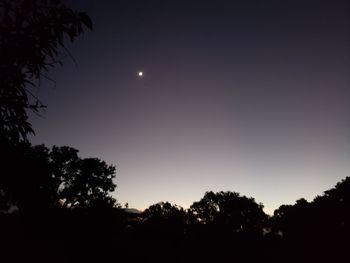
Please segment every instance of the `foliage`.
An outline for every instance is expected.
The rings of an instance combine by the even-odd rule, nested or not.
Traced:
[[[6,165],[8,169],[4,175],[0,184],[4,193],[8,193],[8,198],[21,209],[48,208],[58,207],[71,208],[113,207],[115,204],[115,199],[110,196],[116,186],[113,181],[115,177],[115,168],[96,158],[80,158],[76,149],[69,147],[58,147],[54,146],[51,150],[42,145],[38,146],[31,146],[28,144],[22,144],[20,148],[16,147],[17,151],[7,156]]]
[[[251,231],[262,231],[263,223],[267,218],[266,214],[263,211],[263,204],[257,204],[253,198],[248,198],[244,196],[240,196],[238,193],[232,192],[223,192],[223,191],[215,193],[211,191],[205,193],[204,197],[199,201],[192,204],[190,210],[197,216],[198,220],[204,224],[211,225],[224,226],[232,232]]]
[[[350,235],[350,210],[349,212],[350,202],[349,196],[350,188],[350,176],[338,183],[333,188],[324,192],[323,196],[317,196],[312,202],[308,202],[304,199],[298,199],[294,205],[282,205],[275,211],[274,216],[271,220],[274,233],[280,233],[285,244],[283,254],[292,254],[290,250],[293,246],[293,256],[292,261],[298,258],[307,256],[306,261],[315,261],[340,262],[343,258],[347,249],[345,240]]]
[[[108,193],[114,191],[115,187],[113,180],[115,176],[115,166],[108,166],[105,162],[95,158],[86,158],[82,159],[78,157],[76,149],[69,147],[53,147],[50,156],[50,162],[53,171],[52,174],[59,179],[60,184],[57,188],[58,199],[63,201],[63,207],[89,207],[97,206],[104,203],[114,205],[114,199],[108,196]]]
[[[282,205],[274,212],[273,223],[276,231],[280,231],[288,236],[297,236],[301,234],[306,235],[314,235],[322,229],[322,233],[325,234],[328,232],[341,231],[349,230],[350,212],[349,213],[350,201],[350,177],[346,177],[345,179],[335,185],[335,187],[324,192],[323,196],[317,196],[312,202],[308,202],[303,198],[296,201],[295,205]],[[329,229],[328,225],[331,225],[335,228]]]
[[[186,222],[186,214],[185,210],[181,207],[172,204],[168,202],[159,202],[159,203],[152,205],[148,208],[142,213],[143,221],[143,231],[147,234],[158,235],[172,237],[177,236],[181,236],[184,234]]]
[[[37,113],[44,106],[35,94],[32,88],[40,84],[41,77],[48,78],[45,74],[50,68],[61,62],[62,54],[70,54],[64,45],[64,40],[66,36],[73,42],[83,31],[85,26],[90,29],[93,27],[90,19],[85,13],[77,12],[67,7],[60,0],[0,0],[0,140],[10,140],[15,143],[22,139],[26,139],[27,133],[33,133],[33,129],[28,121],[28,110],[32,110]]]
[[[233,229],[240,214],[251,219],[260,220],[260,225],[265,225],[266,216],[259,217],[247,211],[253,207],[263,208],[261,204],[256,204],[254,200],[232,192],[207,192],[199,202],[195,202],[190,209],[186,211],[178,206],[164,201],[150,206],[140,215],[130,217],[123,215],[123,210],[116,208],[100,210],[90,209],[88,205],[80,209],[54,209],[54,213],[46,217],[41,214],[35,218],[35,222],[24,226],[18,214],[0,214],[0,229],[6,242],[15,236],[21,237],[21,227],[27,231],[31,230],[34,238],[41,237],[41,250],[34,255],[47,252],[47,259],[56,253],[61,255],[63,250],[75,262],[86,262],[99,260],[103,254],[107,261],[116,247],[126,255],[131,262],[179,262],[282,262],[343,262],[347,257],[349,229],[349,178],[347,178],[311,202],[301,198],[293,205],[284,205],[279,208],[271,219],[271,224],[274,230],[268,234],[263,235],[249,232],[251,224],[247,224],[237,232],[226,234]],[[79,158],[75,149],[67,147],[57,147],[55,151],[42,146],[31,147],[44,160],[55,159],[55,173],[66,177],[67,171],[76,171],[75,164]],[[17,246],[8,246],[24,252],[29,248],[35,251],[38,243],[25,242],[21,243],[16,241]],[[137,220],[136,224],[130,224],[129,220]],[[284,230],[281,236],[275,230]],[[22,262],[23,260],[8,260],[12,262]],[[96,257],[92,261],[91,254]]]
[[[159,202],[159,203],[152,205],[143,212],[143,216],[148,220],[158,220],[170,219],[176,217],[180,218],[184,216],[185,211],[180,207],[176,205],[172,205],[171,203],[167,202]]]

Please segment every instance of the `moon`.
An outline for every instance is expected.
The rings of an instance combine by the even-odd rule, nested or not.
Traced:
[[[138,74],[139,77],[142,77],[143,76],[143,72],[141,71],[139,71]]]

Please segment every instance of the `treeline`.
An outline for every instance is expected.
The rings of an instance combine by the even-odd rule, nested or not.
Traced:
[[[0,194],[0,225],[2,249],[9,252],[6,256],[10,262],[19,262],[24,260],[23,255],[39,262],[88,262],[96,260],[112,260],[116,257],[128,257],[128,261],[157,262],[208,262],[213,261],[254,262],[258,260],[277,262],[329,262],[338,262],[347,256],[350,216],[350,177],[346,178],[310,202],[300,198],[294,205],[281,205],[271,217],[264,213],[262,204],[249,197],[243,196],[235,192],[206,192],[202,199],[193,203],[188,210],[168,202],[162,202],[152,205],[144,211],[140,212],[122,206],[110,195],[114,189],[115,168],[96,158],[80,158],[77,150],[70,147],[58,147],[32,146],[26,142],[11,149],[3,159]]]

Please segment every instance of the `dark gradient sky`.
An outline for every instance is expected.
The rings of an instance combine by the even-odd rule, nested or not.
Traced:
[[[31,142],[52,145],[68,145],[78,148],[84,157],[98,157],[117,166],[117,189],[115,196],[122,203],[129,202],[129,206],[142,209],[159,201],[169,201],[185,207],[200,199],[207,190],[229,190],[253,197],[264,204],[269,213],[282,204],[292,203],[302,196],[310,200],[349,174],[350,154],[350,128],[349,121],[350,99],[350,22],[348,1],[287,1],[132,1],[71,1],[70,6],[89,13],[94,23],[94,30],[87,33],[69,48],[78,63],[77,68],[69,58],[64,59],[64,66],[55,69],[49,74],[56,82],[56,87],[44,80],[38,94],[48,106],[43,118],[33,117],[32,121],[37,134]],[[144,71],[144,78],[137,77],[138,69]]]

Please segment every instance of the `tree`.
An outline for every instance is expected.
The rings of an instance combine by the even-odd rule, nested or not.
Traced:
[[[350,215],[349,211],[350,195],[350,177],[346,177],[345,179],[335,185],[335,187],[324,192],[323,196],[318,196],[310,203],[303,198],[296,201],[295,205],[282,205],[275,211],[272,220],[276,231],[280,231],[285,234],[294,236],[301,235],[306,235],[308,232],[310,236],[316,233],[333,234],[337,231],[344,232],[349,229]]]
[[[31,146],[27,144],[22,146],[21,149],[12,156],[7,164],[7,171],[6,176],[3,176],[0,185],[0,190],[7,195],[7,199],[19,207],[20,211],[38,209],[61,208],[91,208],[112,207],[116,204],[116,200],[109,195],[114,190],[116,186],[113,181],[115,177],[115,168],[96,158],[80,158],[76,149],[69,147],[58,147],[54,146],[51,150],[42,145],[38,146]]]
[[[156,235],[160,236],[164,238],[169,237],[173,238],[183,236],[185,232],[186,220],[186,214],[185,210],[181,207],[172,204],[168,202],[159,202],[159,203],[152,205],[148,208],[142,213],[143,218],[144,218],[142,227],[147,234]]]
[[[32,88],[40,84],[40,78],[48,78],[45,74],[49,68],[62,63],[61,58],[61,54],[70,54],[64,44],[64,40],[67,36],[72,42],[83,32],[84,26],[91,29],[92,25],[90,18],[84,13],[75,11],[67,7],[59,0],[0,0],[0,142],[3,143],[9,140],[13,143],[17,143],[20,140],[26,140],[27,134],[34,132],[28,120],[27,111],[31,110],[37,113],[44,106],[36,95]]]
[[[311,230],[312,223],[310,218],[311,210],[312,209],[311,205],[308,201],[303,198],[298,199],[294,205],[282,205],[274,211],[274,215],[271,219],[272,224],[273,232],[289,236],[297,235],[301,232],[305,233]]]
[[[182,207],[180,207],[176,205],[172,205],[171,203],[167,202],[159,202],[159,203],[152,205],[143,212],[143,217],[147,220],[165,220],[175,218],[181,218],[184,216],[185,212]]]
[[[63,163],[59,158],[58,160],[54,157],[54,153],[75,150],[69,147],[61,149],[57,147],[52,149],[52,164],[61,178],[61,183],[58,189],[58,200],[63,201],[63,207],[76,208],[76,207],[83,208],[106,207],[110,206],[111,207],[115,205],[115,199],[110,196],[109,193],[113,192],[116,186],[113,182],[115,175],[115,166],[108,166],[105,162],[95,158],[87,158],[83,159],[77,158],[74,154],[72,159],[66,159]],[[67,169],[71,170],[67,173]]]
[[[350,233],[350,214],[349,210],[350,204],[350,177],[348,177],[335,185],[335,187],[324,192],[323,196],[317,196],[312,202],[308,202],[303,198],[296,201],[295,205],[282,205],[274,212],[274,216],[271,220],[274,233],[283,233],[284,248],[281,253],[290,255],[293,262],[300,258],[306,258],[306,261],[332,261],[337,262],[347,257],[347,242],[344,242]]]
[[[255,231],[262,232],[263,224],[267,217],[263,210],[263,204],[257,204],[253,198],[248,198],[244,196],[240,196],[238,193],[232,192],[223,192],[223,191],[215,193],[211,191],[205,193],[204,197],[199,201],[192,204],[190,209],[197,217],[200,222],[206,225],[212,225],[222,228],[226,231],[235,232]]]

